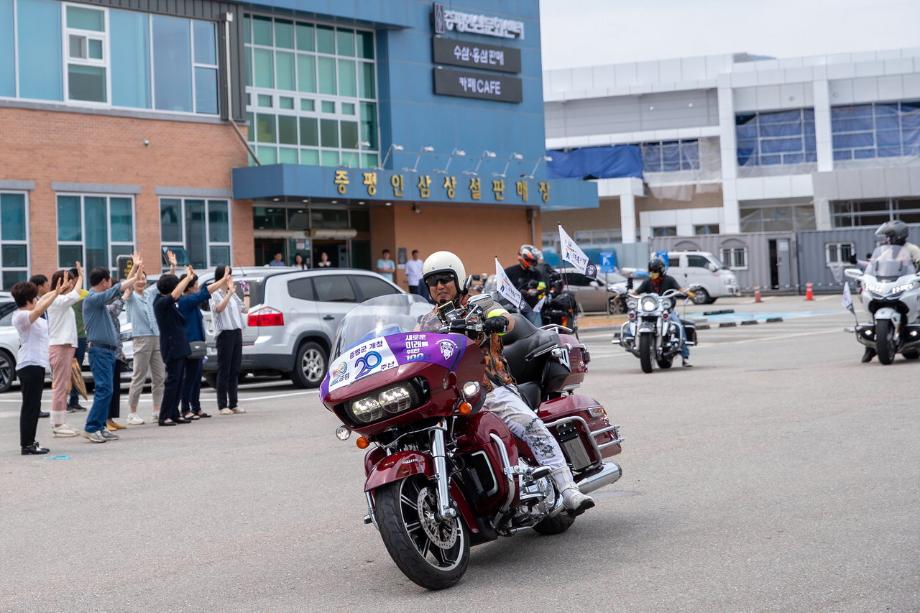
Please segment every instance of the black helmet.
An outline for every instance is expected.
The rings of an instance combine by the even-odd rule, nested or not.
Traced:
[[[662,259],[658,258],[654,258],[650,260],[648,267],[648,271],[651,273],[656,272],[654,273],[664,274],[665,269],[665,265]]]
[[[875,235],[879,240],[891,245],[898,245],[903,246],[907,241],[909,234],[909,229],[906,223],[899,220],[892,220],[881,225],[876,232]]]

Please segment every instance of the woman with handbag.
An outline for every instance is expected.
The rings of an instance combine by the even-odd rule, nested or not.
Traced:
[[[211,415],[203,411],[200,404],[200,392],[203,367],[203,362],[206,356],[206,348],[203,319],[200,307],[209,301],[211,294],[227,285],[229,277],[224,278],[203,288],[199,287],[197,275],[193,275],[184,292],[177,302],[179,311],[185,319],[185,330],[190,352],[186,357],[185,374],[183,381],[181,399],[181,411],[185,419],[197,420],[201,418],[210,418]],[[182,281],[188,276],[183,274]]]

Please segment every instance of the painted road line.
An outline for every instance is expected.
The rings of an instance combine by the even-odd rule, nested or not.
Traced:
[[[245,397],[241,396],[239,399],[240,402],[247,401],[247,402],[268,400],[280,398],[292,397],[306,395],[318,395],[319,391],[317,390],[306,390],[302,391],[262,396],[254,397]]]

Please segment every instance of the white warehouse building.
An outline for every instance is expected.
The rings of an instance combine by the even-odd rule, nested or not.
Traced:
[[[601,208],[543,214],[544,243],[553,246],[556,224],[561,222],[585,248],[649,241],[657,237],[822,230],[875,226],[895,216],[910,223],[920,223],[920,48],[785,59],[776,59],[744,53],[544,71],[544,90],[547,146],[550,156],[584,152],[597,171],[576,166],[568,175],[598,180]]]

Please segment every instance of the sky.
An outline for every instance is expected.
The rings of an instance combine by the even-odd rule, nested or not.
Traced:
[[[549,69],[738,52],[779,57],[790,57],[920,46],[920,0],[540,0],[543,67]]]

